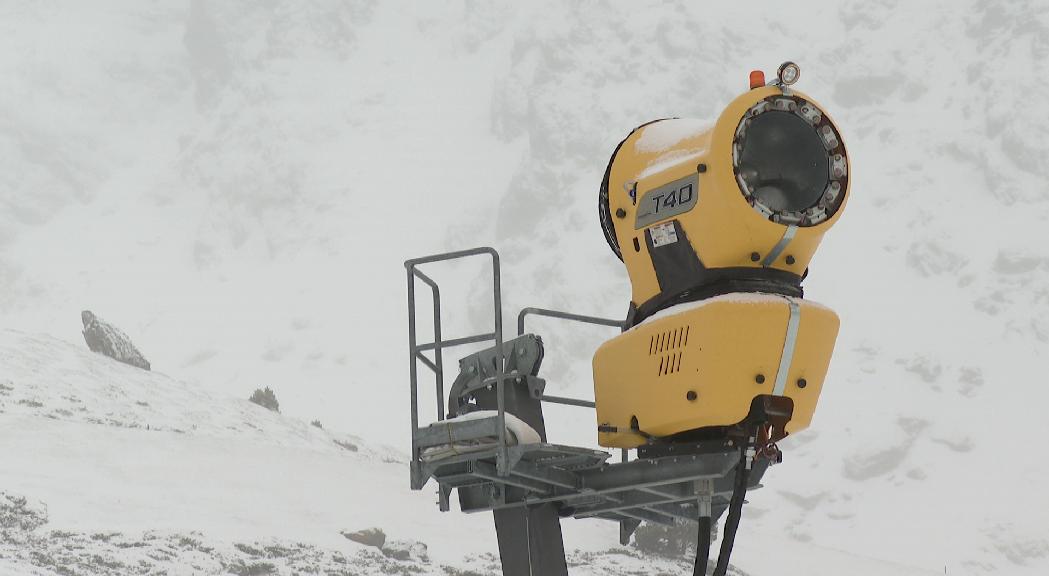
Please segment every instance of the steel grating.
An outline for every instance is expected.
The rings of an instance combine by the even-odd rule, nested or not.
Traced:
[[[678,520],[694,521],[698,518],[697,481],[710,480],[714,485],[713,506],[716,518],[727,507],[737,458],[733,453],[690,454],[619,462],[608,462],[611,455],[607,452],[578,447],[541,443],[510,447],[510,473],[500,476],[496,463],[499,450],[495,447],[423,463],[424,481],[434,478],[443,489],[468,488],[484,495],[461,506],[464,512],[481,512],[551,503],[557,504],[563,515],[579,518],[599,518],[617,521],[641,520],[669,525]],[[751,489],[758,487],[756,480]]]

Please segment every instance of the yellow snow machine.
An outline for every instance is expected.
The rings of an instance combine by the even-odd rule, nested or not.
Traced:
[[[612,252],[627,266],[633,297],[624,321],[528,307],[518,315],[518,336],[507,340],[503,334],[499,255],[493,248],[477,248],[407,261],[412,429],[411,488],[418,490],[436,479],[441,510],[449,510],[453,488],[463,512],[493,511],[504,576],[567,576],[560,517],[601,518],[618,521],[624,545],[642,521],[668,525],[683,519],[700,524],[694,575],[706,574],[713,524],[727,511],[715,576],[725,576],[747,489],[755,489],[769,466],[783,459],[776,442],[810,425],[830,362],[839,322],[834,311],[803,298],[802,282],[823,236],[841,216],[849,194],[849,161],[838,127],[815,101],[793,88],[801,73],[797,65],[787,61],[768,84],[761,72],[751,72],[750,89],[728,104],[711,126],[675,117],[636,127],[615,149],[601,183],[598,206],[601,226]],[[544,352],[540,337],[525,332],[525,319],[532,314],[608,326],[622,331],[599,347],[593,358],[594,400],[549,395],[539,371]],[[492,331],[448,339],[442,336],[440,289],[422,267],[477,255],[492,259]],[[543,403],[558,403],[594,409],[597,444],[621,450],[616,462],[609,451],[549,443],[543,417]],[[436,421],[423,425],[419,411],[419,364],[433,371],[437,404]],[[417,340],[416,281],[431,289],[434,342]],[[489,342],[494,345],[459,359],[457,378],[445,389],[443,355],[446,349]]]

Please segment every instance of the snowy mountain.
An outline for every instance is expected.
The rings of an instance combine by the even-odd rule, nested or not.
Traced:
[[[46,505],[48,529],[109,550],[89,535],[116,530],[119,542],[142,542],[155,531],[158,550],[193,531],[205,531],[217,566],[255,560],[234,546],[270,538],[352,558],[373,552],[348,542],[338,532],[381,525],[393,539],[426,541],[433,569],[490,570],[462,559],[495,551],[489,519],[436,513],[431,492],[410,493],[401,455],[408,442],[403,259],[444,250],[491,244],[502,251],[507,323],[520,306],[536,305],[616,318],[627,309],[628,279],[601,237],[594,208],[601,174],[615,144],[639,123],[669,115],[711,120],[746,84],[746,72],[793,59],[802,65],[800,88],[821,102],[841,128],[853,162],[853,195],[845,214],[816,255],[805,293],[841,314],[842,330],[813,428],[784,444],[786,460],[750,498],[734,561],[751,574],[1041,574],[1049,570],[1049,496],[1039,488],[1049,470],[1035,444],[1048,430],[1039,409],[1049,398],[1041,383],[1049,331],[1049,254],[1042,225],[1049,216],[1049,117],[1036,105],[1043,78],[1049,76],[1049,6],[1034,0],[1000,3],[963,0],[701,4],[684,2],[526,3],[446,2],[100,2],[62,6],[13,0],[0,6],[0,325],[4,347],[0,368],[0,492]],[[530,325],[548,345],[543,374],[559,395],[591,395],[590,355],[609,333],[540,319]],[[80,346],[80,310],[94,309],[130,334],[159,374],[101,365]],[[487,309],[469,305],[486,295],[482,269],[462,266],[436,272],[447,300],[446,336],[483,328]],[[566,543],[583,555],[617,546],[614,525],[566,521]],[[593,419],[567,408],[548,412],[551,434],[564,443],[594,446]],[[275,389],[288,420],[237,400],[266,385]],[[27,574],[33,546],[4,544],[0,568]],[[346,488],[379,485],[384,505]],[[468,529],[470,550],[447,534]],[[304,424],[319,417],[325,431]]]

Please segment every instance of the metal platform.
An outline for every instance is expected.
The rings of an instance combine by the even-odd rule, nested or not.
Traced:
[[[495,447],[420,464],[423,478],[436,480],[443,489],[474,488],[484,496],[460,508],[465,512],[477,512],[549,503],[557,504],[563,515],[578,518],[602,518],[630,525],[642,520],[663,524],[673,524],[676,519],[697,521],[701,496],[710,495],[715,518],[726,508],[733,489],[733,477],[738,458],[735,453],[697,454],[609,463],[610,454],[604,451],[545,443],[509,447],[510,473],[505,476],[498,474],[496,463],[499,450]],[[498,419],[493,418],[468,422],[469,428],[487,427],[486,433],[493,433]],[[522,490],[510,492],[511,486]]]
[[[698,521],[708,528],[728,508],[733,533],[745,490],[757,488],[769,462],[752,458],[753,450],[739,440],[725,439],[664,449],[657,443],[637,458],[637,451],[621,450],[616,463],[608,451],[548,443],[541,405],[549,402],[593,409],[594,401],[545,395],[546,381],[537,376],[544,352],[539,337],[524,334],[526,316],[536,315],[624,329],[621,321],[537,308],[523,308],[518,317],[518,337],[509,341],[503,339],[499,255],[493,248],[479,248],[407,261],[412,442],[411,489],[422,490],[431,479],[437,481],[440,510],[450,511],[450,493],[457,490],[461,511],[469,513],[488,511],[494,512],[504,576],[567,575],[558,517],[599,518],[619,522],[621,543],[625,545],[642,520],[669,526],[679,520]],[[489,256],[493,264],[493,331],[448,339],[442,337],[440,291],[437,283],[418,268],[422,265],[476,256]],[[421,343],[417,340],[415,283],[418,279],[431,289],[434,342]],[[434,374],[436,425],[420,426],[418,367],[420,363]],[[448,348],[488,342],[490,347],[459,359],[459,374],[446,396],[443,355]],[[517,445],[505,424],[508,411],[534,429],[543,441],[539,443]],[[449,419],[476,410],[492,410],[495,416],[466,420]],[[442,457],[431,457],[428,449],[472,444],[468,449],[442,450]],[[705,566],[706,549],[700,551]]]

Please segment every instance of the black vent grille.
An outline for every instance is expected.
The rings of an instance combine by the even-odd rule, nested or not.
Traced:
[[[658,376],[664,376],[676,373],[681,370],[684,349],[687,345],[690,327],[687,325],[655,334],[650,338],[649,357],[659,357]]]

